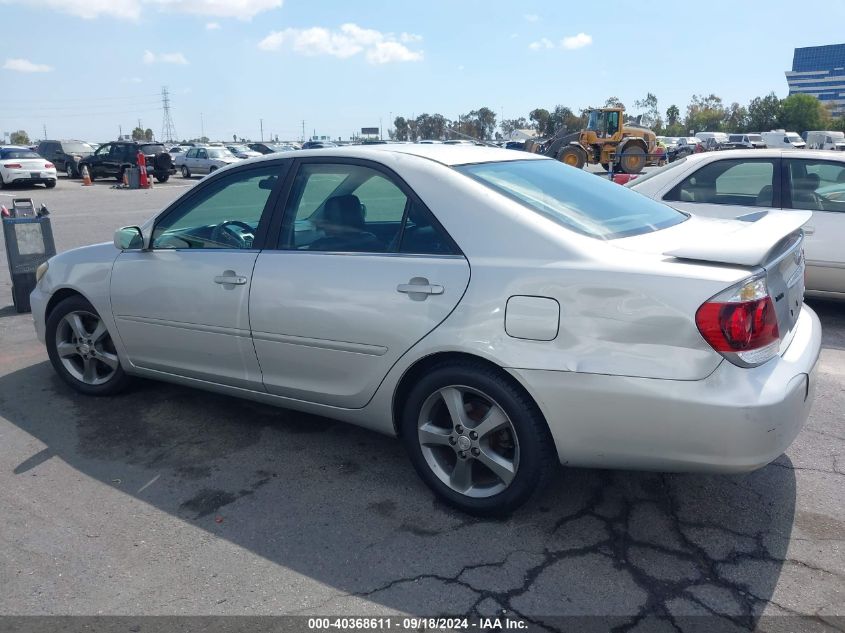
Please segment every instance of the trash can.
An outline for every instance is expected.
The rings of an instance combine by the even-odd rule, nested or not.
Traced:
[[[56,253],[50,220],[45,206],[37,214],[31,199],[15,199],[9,212],[2,217],[2,224],[8,263],[12,284],[12,291],[14,307],[18,313],[30,312],[30,295],[36,284],[36,268]]]
[[[128,189],[140,189],[140,169],[137,167],[130,167],[126,169],[128,184]]]

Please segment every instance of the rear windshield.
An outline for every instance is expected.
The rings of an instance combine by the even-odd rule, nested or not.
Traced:
[[[749,134],[748,136],[749,140],[754,141],[762,141],[762,136],[758,134]]]
[[[63,142],[62,147],[64,152],[74,154],[89,153],[93,153],[94,149],[91,145],[83,142]]]
[[[37,153],[27,149],[18,149],[13,148],[9,149],[0,149],[0,159],[36,159],[41,158]]]
[[[648,233],[678,224],[687,219],[686,215],[599,176],[568,166],[556,160],[520,160],[457,166],[456,170],[521,204],[532,211],[539,213],[570,229],[591,237],[607,240]]]
[[[150,144],[148,145],[143,145],[140,149],[146,154],[156,154],[166,152],[166,150],[164,146],[160,144]]]

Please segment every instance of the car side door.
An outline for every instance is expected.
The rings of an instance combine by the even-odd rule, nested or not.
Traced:
[[[105,172],[105,165],[112,150],[113,144],[111,143],[106,143],[98,148],[90,158],[91,176],[102,176]]]
[[[845,238],[845,161],[792,157],[784,159],[783,185],[785,209],[812,210],[812,218],[804,226],[805,238],[804,247],[806,266],[806,289],[812,291],[845,293],[845,250],[842,245]]]
[[[396,174],[376,162],[347,159],[309,159],[298,159],[287,188],[287,200],[275,247],[263,250],[256,261],[250,305],[253,341],[262,369],[265,387],[271,394],[338,407],[359,408],[366,405],[391,367],[404,353],[436,327],[450,314],[462,297],[469,280],[469,263],[423,202]]]
[[[209,166],[208,153],[206,149],[200,147],[197,151],[195,162],[196,168],[197,173],[202,173],[206,174],[209,173]]]
[[[674,207],[693,214],[722,218],[734,218],[763,210],[781,208],[780,158],[748,158],[727,158],[711,160],[691,173],[686,173],[683,178],[663,195],[662,200]]]
[[[111,302],[117,329],[131,364],[151,372],[161,372],[230,386],[263,391],[260,369],[250,335],[248,303],[255,260],[263,243],[274,195],[286,169],[285,161],[273,161],[240,169],[200,184],[156,218],[146,249],[122,252],[114,263],[111,281]]]

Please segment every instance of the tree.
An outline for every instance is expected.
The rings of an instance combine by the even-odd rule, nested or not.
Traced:
[[[397,116],[394,121],[395,136],[396,140],[403,141],[409,140],[408,136],[409,132],[409,128],[407,120],[403,117]]]
[[[132,139],[136,141],[144,140],[144,130],[140,127],[135,127],[132,132]]]
[[[826,129],[829,124],[829,114],[819,99],[814,96],[805,94],[793,94],[784,99],[780,106],[780,126],[789,131],[801,132],[811,130]]]
[[[644,99],[635,101],[634,105],[640,112],[642,124],[648,127],[653,127],[657,125],[660,120],[660,116],[658,108],[658,102],[657,98],[654,94],[649,92]]]
[[[724,129],[729,132],[742,132],[747,129],[748,121],[748,110],[735,101],[726,109],[726,116],[723,125]]]
[[[748,116],[748,129],[752,131],[766,131],[779,127],[781,103],[775,93],[771,92],[770,94],[764,97],[757,97],[751,100],[747,108]]]
[[[686,117],[684,123],[687,130],[702,131],[719,131],[725,118],[726,112],[721,98],[711,93],[710,95],[706,96],[693,95],[690,102],[687,107]]]
[[[505,119],[500,123],[500,127],[504,136],[508,138],[514,130],[525,129],[529,128],[529,124],[525,117],[520,117],[515,119]]]
[[[440,139],[444,137],[448,121],[444,116],[438,113],[431,115],[425,113],[420,115],[416,119],[416,124],[417,132],[422,139]]]
[[[19,130],[18,131],[12,132],[10,136],[10,144],[15,145],[29,145],[31,142],[29,137],[25,130]]]
[[[549,124],[550,114],[547,109],[538,108],[529,112],[529,118],[537,132],[541,136],[550,136]]]
[[[604,107],[614,107],[625,108],[624,104],[616,96],[612,96],[607,98],[604,104]]]
[[[672,104],[667,108],[666,113],[666,120],[667,126],[675,126],[679,121],[680,117],[680,113],[679,109],[676,105]]]
[[[496,126],[496,113],[491,109],[486,107],[482,107],[477,110],[470,112],[470,117],[475,118],[475,125],[479,138],[487,140],[493,138]]]
[[[144,130],[144,140],[148,141],[152,141],[154,137],[154,135],[153,130],[148,128]]]
[[[571,109],[565,106],[557,105],[552,113],[551,113],[548,126],[550,135],[560,132],[568,132],[578,130],[584,127],[586,122],[583,116],[575,115]]]

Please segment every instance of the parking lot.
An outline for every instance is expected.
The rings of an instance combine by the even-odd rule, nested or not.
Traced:
[[[14,312],[5,253],[0,258],[0,505],[4,509],[0,553],[0,612],[7,614],[267,615],[272,614],[509,614],[555,630],[572,624],[561,616],[610,616],[619,630],[729,630],[842,630],[845,587],[845,311],[840,303],[809,301],[822,320],[824,333],[816,400],[808,422],[787,453],[756,473],[722,476],[565,469],[535,501],[505,521],[476,520],[441,506],[416,476],[398,441],[338,422],[166,384],[140,381],[118,399],[91,399],[76,394],[56,377],[33,330],[31,316]],[[115,228],[143,222],[194,183],[178,178],[143,191],[112,190],[113,180],[97,180],[91,188],[61,177],[55,189],[2,190],[0,205],[22,195],[49,206],[58,251],[110,239]],[[581,621],[579,630],[608,628],[607,618]]]

